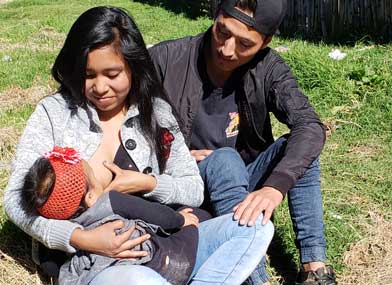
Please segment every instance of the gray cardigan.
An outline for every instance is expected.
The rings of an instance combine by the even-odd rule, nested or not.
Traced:
[[[83,159],[88,160],[98,148],[102,135],[100,124],[97,113],[94,107],[89,105],[85,108],[78,108],[71,112],[61,93],[46,97],[40,101],[27,123],[26,127],[17,147],[16,155],[13,161],[11,175],[4,196],[4,204],[7,215],[14,223],[28,234],[52,249],[57,249],[71,253],[75,252],[75,248],[70,245],[70,238],[73,231],[81,225],[65,220],[50,220],[33,213],[23,211],[21,204],[21,192],[24,176],[35,160],[51,149],[56,145],[73,147],[81,153]],[[128,111],[121,127],[121,137],[122,143],[140,171],[147,169],[152,170],[151,174],[157,178],[157,187],[152,191],[144,196],[164,204],[179,204],[197,207],[202,203],[204,186],[195,161],[191,156],[177,123],[172,113],[170,105],[160,99],[156,99],[154,103],[154,115],[160,126],[168,129],[173,134],[174,139],[164,173],[160,176],[157,159],[154,152],[149,146],[141,131],[138,118],[139,112],[136,106],[131,106]]]

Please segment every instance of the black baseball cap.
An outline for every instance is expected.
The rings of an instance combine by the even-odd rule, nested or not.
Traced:
[[[262,34],[266,36],[274,35],[277,31],[286,14],[287,4],[286,0],[256,0],[256,8],[253,17],[246,14],[237,8],[236,9],[239,0],[221,0],[220,7],[224,12],[256,30]]]

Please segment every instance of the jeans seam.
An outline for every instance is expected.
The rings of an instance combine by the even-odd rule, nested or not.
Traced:
[[[225,284],[227,280],[232,274],[235,270],[235,269],[241,261],[244,256],[248,254],[249,249],[252,243],[254,242],[257,230],[256,228],[253,232],[253,237],[251,241],[250,241],[248,246],[245,252],[241,257],[237,263],[235,265],[231,271],[223,281],[224,282],[220,284]]]

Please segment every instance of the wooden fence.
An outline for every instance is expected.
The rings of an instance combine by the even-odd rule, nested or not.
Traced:
[[[361,38],[368,36],[372,39],[377,40],[388,41],[392,41],[392,0],[287,0],[288,8],[287,15],[280,29],[282,33],[287,35],[300,34],[307,37],[333,39],[342,39]]]

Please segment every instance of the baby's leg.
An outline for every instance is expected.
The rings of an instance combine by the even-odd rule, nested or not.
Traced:
[[[168,281],[173,284],[185,284],[191,275],[195,263],[198,240],[198,229],[194,226],[187,226],[167,237],[158,237],[156,240],[157,246],[157,250],[154,254],[153,260],[147,264],[147,266],[157,271]]]

